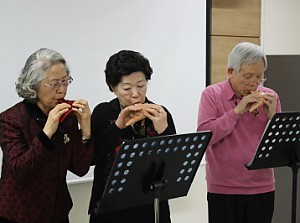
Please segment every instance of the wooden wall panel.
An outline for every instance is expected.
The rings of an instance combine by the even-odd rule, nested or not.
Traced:
[[[211,39],[211,65],[212,63],[211,70],[211,84],[216,83],[225,80],[227,77],[227,61],[228,55],[234,46],[240,42],[245,42],[243,41],[252,42],[256,44],[260,44],[260,38],[235,37],[219,36],[212,36]]]
[[[210,80],[211,84],[225,80],[227,77],[227,57],[233,47],[240,42],[246,41],[260,44],[260,35],[261,13],[261,0],[212,0],[211,31],[211,59]]]
[[[238,36],[259,37],[260,35],[261,7],[261,0],[212,0],[212,35]]]

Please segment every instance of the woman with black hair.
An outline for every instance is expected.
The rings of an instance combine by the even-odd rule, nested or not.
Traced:
[[[148,60],[138,52],[127,50],[123,50],[109,57],[105,70],[106,82],[109,88],[117,97],[109,102],[104,102],[97,105],[92,113],[92,128],[95,148],[94,159],[95,170],[94,171],[94,179],[89,211],[91,223],[154,223],[154,208],[152,204],[105,213],[99,213],[99,206],[110,171],[120,147],[121,143],[125,140],[136,139],[161,135],[168,135],[176,133],[174,123],[171,115],[166,108],[161,105],[155,104],[146,98],[148,80],[151,80],[152,70]],[[160,203],[160,223],[171,223],[168,200]],[[145,118],[132,125],[125,125],[131,118],[133,113],[139,110],[139,104],[150,104],[143,111]]]

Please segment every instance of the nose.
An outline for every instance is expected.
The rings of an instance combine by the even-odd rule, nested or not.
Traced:
[[[133,88],[131,94],[132,97],[136,97],[139,96],[139,90],[137,88]]]
[[[260,84],[255,80],[252,81],[247,84],[251,86],[256,86]]]
[[[68,86],[63,83],[60,83],[57,88],[57,92],[60,92],[58,93],[62,92],[66,92]]]

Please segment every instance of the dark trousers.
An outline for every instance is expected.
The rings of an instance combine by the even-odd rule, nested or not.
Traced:
[[[275,191],[266,193],[254,195],[229,195],[219,194],[207,193],[208,208],[209,216],[209,223],[271,223],[274,209]]]

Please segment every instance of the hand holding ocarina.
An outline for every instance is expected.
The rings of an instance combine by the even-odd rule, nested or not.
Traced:
[[[71,106],[67,112],[61,115],[60,119],[58,120],[62,123],[72,112],[72,106],[73,108],[72,104],[74,103],[74,100],[59,99],[59,101],[58,99],[59,103],[66,103],[70,105],[71,105]]]
[[[264,104],[264,100],[263,95],[265,94],[264,92],[252,91],[251,94],[258,94],[259,96],[259,101],[256,102],[252,104],[249,110],[249,112],[253,112],[254,110],[258,108]]]

